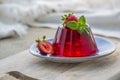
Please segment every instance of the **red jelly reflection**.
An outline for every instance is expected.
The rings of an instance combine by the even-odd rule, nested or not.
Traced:
[[[55,55],[63,57],[83,57],[93,55],[98,51],[94,38],[90,30],[89,28],[90,33],[88,36],[88,34],[84,32],[81,34],[76,30],[72,30],[66,27],[67,28],[61,28],[59,27],[57,31],[54,39],[53,46],[55,51]]]

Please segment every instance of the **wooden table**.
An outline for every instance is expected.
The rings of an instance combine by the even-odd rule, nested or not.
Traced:
[[[94,60],[78,63],[73,64],[57,63],[51,62],[34,56],[29,53],[29,50],[26,50],[20,53],[9,57],[2,60],[0,60],[0,75],[10,71],[18,71],[23,73],[29,76],[42,80],[120,80],[120,49],[120,45],[119,40],[115,39],[112,39],[108,38],[111,40],[115,43],[117,48],[115,52],[112,54],[106,57],[101,58]]]

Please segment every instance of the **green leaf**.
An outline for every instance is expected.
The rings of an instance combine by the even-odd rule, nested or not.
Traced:
[[[79,22],[78,21],[78,26],[81,27],[87,27],[87,24],[82,24]]]
[[[79,21],[80,25],[86,25],[86,20],[84,16],[82,16],[80,17],[78,23]]]
[[[63,15],[61,19],[62,21],[66,20],[66,17],[64,16]]]
[[[75,21],[71,21],[67,23],[66,26],[73,30],[77,30],[78,28],[77,22]]]
[[[37,39],[36,40],[37,43],[41,41],[39,38]]]
[[[43,37],[43,41],[45,41],[46,40],[46,36],[44,35]]]
[[[79,27],[78,31],[81,35],[84,31],[84,28],[83,27]]]

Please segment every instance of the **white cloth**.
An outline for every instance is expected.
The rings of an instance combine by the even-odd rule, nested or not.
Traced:
[[[0,38],[3,38],[15,35],[16,34],[20,36],[24,36],[22,35],[26,34],[27,25],[26,27],[26,25],[18,24],[6,24],[0,23],[0,27],[1,25],[0,30]]]
[[[88,23],[92,28],[94,33],[106,36],[116,37],[120,38],[119,35],[120,31],[120,23],[119,25],[120,19],[120,5],[119,7],[120,0],[81,0],[72,0],[68,2],[68,0],[59,0],[61,1],[55,0],[0,0],[0,38],[1,38],[13,35],[16,33],[19,35],[21,35],[25,33],[26,31],[26,27],[29,25],[35,27],[47,27],[56,28],[59,26],[60,22],[60,18],[64,13],[62,12],[71,12],[69,11],[75,12],[78,16],[83,15],[85,15],[87,19]],[[21,29],[20,31],[18,30]],[[14,34],[12,33],[15,32]],[[17,23],[17,27],[16,25]]]

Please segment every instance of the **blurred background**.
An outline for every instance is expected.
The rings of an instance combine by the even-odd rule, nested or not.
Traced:
[[[94,34],[99,35],[106,37],[120,38],[119,33],[120,35],[120,4],[119,6],[120,0],[69,0],[71,1],[65,0],[59,0],[61,1],[55,0],[0,0],[0,59],[2,59],[8,56],[24,51],[24,50],[29,49],[30,45],[35,42],[35,39],[39,37],[41,38],[44,34],[45,36],[46,34],[47,38],[54,37],[54,35],[56,31],[58,26],[61,26],[61,16],[65,14],[66,13],[72,12],[79,17],[79,16],[84,15],[87,19],[87,21],[90,26],[91,27]]]

